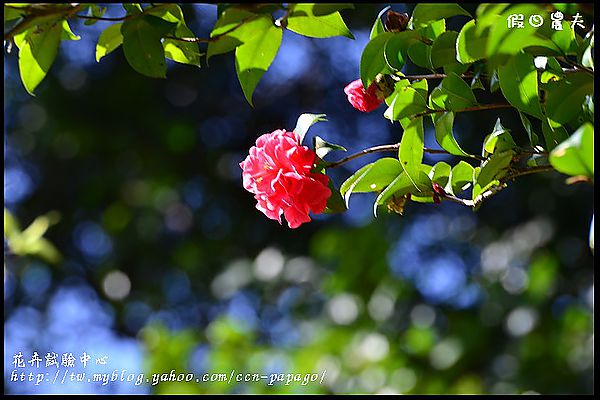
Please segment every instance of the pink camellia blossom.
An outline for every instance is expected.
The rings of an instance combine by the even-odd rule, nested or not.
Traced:
[[[257,202],[256,208],[265,214],[268,218],[276,220],[281,224],[281,215],[284,215],[290,228],[296,228],[303,223],[310,221],[309,212],[322,213],[325,209],[327,201],[332,191],[328,188],[329,178],[323,174],[310,172],[314,164],[316,155],[313,150],[300,144],[300,138],[296,133],[283,130],[278,130],[261,136],[256,141],[256,146],[251,147],[248,156],[239,164],[243,171],[242,175],[244,188],[255,195]]]
[[[377,84],[373,81],[366,91],[360,78],[347,85],[344,89],[350,103],[353,107],[363,112],[369,112],[375,109],[384,101],[384,97],[378,89]]]

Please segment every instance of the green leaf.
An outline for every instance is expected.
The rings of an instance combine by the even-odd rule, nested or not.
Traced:
[[[129,64],[138,72],[149,77],[160,78],[166,78],[166,71],[165,52],[160,39],[175,28],[176,24],[151,15],[140,15],[124,22],[121,27],[121,33],[123,36],[123,48],[125,56]]]
[[[259,81],[267,70],[274,59],[279,49],[282,39],[282,30],[271,23],[268,16],[261,17],[269,22],[254,38],[237,47],[235,52],[236,70],[238,78],[247,101],[252,105],[252,95]]]
[[[17,219],[10,213],[11,212],[4,207],[4,235],[8,241],[17,236],[20,235],[21,231],[20,225]]]
[[[433,67],[438,68],[448,64],[456,63],[457,58],[456,45],[458,33],[454,31],[448,31],[441,34],[433,43],[431,51],[431,60]]]
[[[377,36],[385,32],[385,29],[381,19],[386,12],[391,8],[391,6],[387,6],[379,12],[370,32],[370,40],[371,40]]]
[[[89,7],[88,16],[98,18],[102,18],[107,10],[107,7],[101,7],[97,4],[93,4]],[[98,19],[86,19],[84,23],[86,25],[92,25],[98,22]]]
[[[434,124],[436,140],[444,150],[448,151],[450,154],[462,156],[470,156],[459,145],[456,140],[453,133],[454,116],[454,112],[445,112],[441,113],[436,113],[432,114],[432,119]]]
[[[546,100],[545,104],[546,114],[553,121],[563,124],[574,121],[582,112],[582,107],[588,95],[592,95],[594,91],[594,77],[584,72],[576,72],[578,73],[567,74],[566,78],[562,80],[549,82],[543,87],[546,91]]]
[[[550,151],[556,147],[560,143],[567,139],[569,135],[566,130],[562,125],[554,123],[554,122],[546,118],[542,119],[542,131],[546,145],[546,150]]]
[[[475,106],[477,102],[472,90],[466,82],[455,73],[449,73],[442,81],[439,86],[432,91],[430,98],[431,104],[441,109],[452,111],[456,111]]]
[[[489,57],[494,57],[498,55],[514,55],[527,48],[536,48],[539,56],[541,51],[546,55],[562,55],[563,53],[559,45],[553,42],[550,37],[552,31],[549,27],[549,23],[543,24],[547,27],[542,26],[538,28],[533,26],[529,23],[528,18],[533,15],[547,15],[547,12],[540,5],[534,4],[519,4],[511,7],[502,14],[496,17],[492,23],[490,20],[490,30],[487,48],[487,53]],[[524,14],[523,28],[510,27],[507,20],[512,14]]]
[[[180,63],[198,66],[200,65],[200,53],[198,43],[187,42],[170,39],[163,40],[163,47],[165,50],[165,56],[172,60]],[[187,27],[181,8],[175,4],[164,4],[159,6],[154,7],[147,10],[145,14],[153,15],[169,22],[176,23],[177,25],[174,33],[176,37],[195,37],[194,33]]]
[[[299,135],[300,139],[300,143],[302,143],[304,138],[310,127],[318,122],[322,122],[327,121],[325,114],[314,114],[306,113],[300,115],[298,119],[295,127],[293,131],[294,132]]]
[[[33,27],[19,34],[14,37],[15,43],[19,49],[19,68],[21,79],[27,91],[33,95],[33,91],[41,82],[47,74],[57,55],[62,33],[64,28],[62,24],[53,24],[49,23],[38,27]]]
[[[25,13],[24,11],[16,10],[16,9],[4,6],[4,21],[5,23],[19,18]]]
[[[410,179],[416,180],[418,176],[423,157],[424,135],[423,117],[418,117],[410,120],[406,119],[401,121],[404,130],[400,144],[399,151],[399,158],[402,168]]]
[[[234,8],[229,8],[223,11],[215,24],[210,35],[211,39],[220,36],[215,40],[208,43],[207,52],[207,61],[213,56],[231,51],[245,42],[253,39],[256,34],[272,23],[271,18],[260,17],[252,13]]]
[[[373,211],[375,216],[377,216],[377,207],[384,204],[394,195],[400,197],[409,193],[413,194],[424,195],[432,193],[432,185],[429,176],[422,169],[418,168],[415,175],[411,178],[407,174],[403,172],[394,179],[378,196],[375,201]]]
[[[109,26],[100,34],[96,48],[96,61],[99,62],[101,58],[118,48],[122,44],[123,40],[123,36],[121,33],[121,29],[122,23],[118,23]]]
[[[393,120],[400,120],[404,118],[418,114],[427,110],[426,102],[421,93],[412,87],[408,86],[404,86],[397,84],[393,95],[393,99],[387,110],[384,113],[384,117]]]
[[[163,42],[163,47],[165,51],[165,56],[170,59],[179,63],[200,66],[200,53],[198,43],[193,43],[170,39],[165,39]],[[184,24],[179,23],[175,31],[176,37],[194,37],[194,33]]]
[[[498,68],[498,75],[500,87],[503,94],[510,104],[519,110],[538,118],[542,119],[542,115],[538,95],[538,90],[537,71],[533,62],[533,57],[525,53],[519,53],[510,58],[506,64]]]
[[[353,9],[354,5],[351,3],[332,3],[328,4],[326,3],[322,4],[316,3],[318,4],[312,4],[312,11],[315,16],[319,16],[328,15],[344,9]]]
[[[505,175],[515,153],[512,149],[507,151],[497,152],[483,162],[481,169],[477,175],[473,189],[472,198],[475,203],[481,202],[479,195],[491,187],[500,184],[499,179]]]
[[[413,26],[416,28],[420,28],[427,25],[431,22],[458,15],[472,16],[469,13],[457,4],[453,3],[427,4],[429,3],[418,3],[415,7],[412,14]]]
[[[456,58],[459,62],[464,64],[473,62],[485,58],[486,54],[486,46],[488,38],[488,29],[487,29],[480,33],[475,20],[470,21],[464,25],[460,32],[456,41]]]
[[[361,168],[344,182],[340,188],[340,193],[344,198],[347,206],[348,205],[351,194],[356,193],[372,192],[382,190],[394,180],[402,171],[400,163],[397,159],[385,157],[378,160]]]
[[[313,140],[313,147],[318,157],[322,158],[330,152],[339,150],[342,151],[347,151],[347,149],[342,146],[336,144],[330,143],[324,140],[320,136],[315,136]]]
[[[446,23],[445,19],[441,19],[430,24],[417,30],[420,35],[433,41],[446,31]]]
[[[453,167],[450,174],[448,183],[445,188],[446,192],[457,195],[463,191],[468,184],[472,184],[474,179],[474,174],[475,170],[471,165],[466,162],[461,160],[460,162]]]
[[[134,15],[140,14],[144,11],[143,10],[140,3],[122,3],[123,7],[127,12],[127,14]]]
[[[432,62],[432,46],[424,43],[420,41],[416,41],[408,47],[408,55],[413,62],[420,67],[432,69],[434,68]]]
[[[383,72],[386,68],[384,53],[386,42],[395,34],[387,32],[381,34],[369,41],[362,52],[360,64],[360,77],[365,88],[368,88],[373,81],[377,74]]]
[[[73,40],[75,41],[80,40],[81,37],[73,33],[69,25],[67,20],[63,20],[62,23],[62,27],[61,40]]]
[[[345,24],[341,15],[338,11],[324,15],[315,15],[313,8],[318,6],[314,4],[295,4],[292,11],[289,15],[287,21],[287,29],[299,34],[310,37],[321,38],[336,36],[344,36],[354,40],[354,37]]]
[[[443,187],[447,185],[451,171],[451,166],[444,161],[440,161],[434,165],[428,175],[430,177],[431,181],[436,183]]]
[[[402,32],[392,33],[388,41],[384,45],[384,57],[387,67],[392,71],[400,71],[404,65],[408,54],[408,48],[414,43],[419,42],[419,35],[414,31],[408,30]]]
[[[525,114],[519,111],[519,115],[524,128],[526,131],[528,135],[529,141],[531,146],[534,147],[539,144],[539,140],[538,135],[534,132],[530,121],[529,120],[525,115]]]
[[[327,199],[326,207],[324,213],[337,213],[346,211],[347,209],[346,205],[339,191],[335,188],[331,179],[329,179],[328,186],[331,191],[331,196]]]
[[[558,145],[550,154],[549,160],[552,166],[558,171],[565,174],[575,176],[584,175],[593,179],[594,173],[594,129],[593,125],[589,123],[585,123],[574,133],[566,140]]]
[[[498,117],[493,132],[487,136],[484,140],[483,145],[483,155],[485,158],[489,154],[497,153],[516,148],[517,146],[509,132],[501,123]]]

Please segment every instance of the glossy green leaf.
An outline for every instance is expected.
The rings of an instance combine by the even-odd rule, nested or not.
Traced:
[[[332,151],[347,151],[347,149],[342,146],[336,144],[330,143],[318,136],[315,136],[313,140],[313,147],[318,157],[322,158],[326,155]]]
[[[371,192],[382,190],[388,185],[403,171],[399,161],[394,158],[389,158],[385,157],[378,160],[361,168],[344,182],[340,188],[340,193],[344,198],[347,206],[352,193]]]
[[[199,47],[197,43],[181,41],[182,40],[164,39],[163,46],[165,50],[165,56],[172,60],[180,63],[199,66],[200,64],[200,54]],[[181,8],[176,4],[164,4],[152,8],[146,11],[147,14],[156,16],[166,21],[178,24],[174,33],[175,37],[195,37],[194,33],[187,27]]]
[[[428,174],[432,182],[436,183],[442,187],[445,187],[448,183],[451,171],[451,166],[444,161],[440,161],[433,166]]]
[[[102,18],[107,10],[107,7],[102,7],[96,4],[91,4],[90,8],[89,6],[88,16],[98,18]],[[96,19],[86,19],[84,22],[85,25],[92,25],[98,22],[100,20]]]
[[[587,95],[593,95],[594,89],[594,77],[584,72],[576,72],[578,73],[567,74],[566,78],[562,80],[549,82],[543,87],[546,91],[546,100],[545,104],[546,114],[550,119],[558,123],[563,124],[574,121],[582,111],[582,107]]]
[[[14,37],[15,43],[19,49],[19,68],[21,79],[27,91],[33,95],[33,91],[41,82],[47,74],[57,55],[63,29],[63,24],[51,24],[49,23],[38,28],[34,27],[17,35]]]
[[[314,114],[306,113],[300,115],[298,119],[295,127],[293,131],[294,132],[299,135],[300,139],[300,143],[302,143],[304,138],[310,127],[318,122],[323,122],[327,121],[325,114]]]
[[[316,16],[320,16],[327,15],[346,9],[353,9],[354,5],[351,3],[325,3],[321,4],[317,3],[312,5],[312,13]]]
[[[247,101],[252,105],[252,95],[259,81],[267,70],[274,59],[279,49],[282,39],[282,30],[274,25],[269,23],[262,31],[258,32],[254,38],[237,47],[235,52],[236,70],[238,78]],[[268,19],[270,17],[263,17]]]
[[[537,72],[531,55],[524,53],[518,53],[509,59],[507,63],[499,67],[498,72],[498,77],[501,90],[503,94],[510,104],[519,110],[538,118],[542,118],[542,114],[538,96],[538,87]]]
[[[122,23],[119,23],[108,26],[100,35],[96,47],[96,61],[99,62],[101,58],[118,48],[123,42],[123,36],[121,33],[121,29]]]
[[[418,114],[427,110],[425,98],[415,89],[409,86],[401,86],[397,85],[393,99],[389,107],[384,113],[384,117],[393,120],[400,120],[404,118]]]
[[[386,69],[386,64],[384,55],[385,43],[395,34],[387,32],[379,35],[369,41],[362,52],[360,64],[360,76],[364,87],[368,87],[377,75]]]
[[[492,133],[487,136],[484,140],[483,145],[483,156],[486,157],[490,154],[492,154],[516,148],[517,146],[512,137],[509,130],[504,127],[501,123],[498,117]]]
[[[446,31],[446,23],[445,19],[442,19],[431,23],[424,27],[420,28],[417,30],[420,35],[432,41],[433,41]]]
[[[469,13],[457,4],[453,3],[442,3],[436,4],[422,3],[418,3],[415,7],[412,15],[413,25],[416,29],[427,25],[431,22],[459,15],[470,16],[470,13]]]
[[[488,31],[487,29],[482,32],[479,31],[475,20],[471,20],[463,26],[456,40],[456,59],[463,64],[470,63],[482,59],[486,56],[486,48],[488,37]]]
[[[235,8],[228,8],[221,13],[211,32],[210,37],[216,39],[209,42],[207,48],[207,62],[212,56],[229,52],[245,42],[253,39],[255,35],[263,30],[272,23],[271,19],[264,16],[258,16],[249,12]]]
[[[411,178],[407,174],[403,172],[394,179],[378,196],[375,201],[373,211],[375,216],[377,216],[377,207],[383,205],[394,195],[401,197],[409,193],[413,194],[424,195],[432,192],[432,185],[429,176],[422,169],[418,168],[415,175]]]
[[[72,31],[69,25],[67,20],[63,20],[61,24],[62,24],[62,27],[61,40],[73,40],[75,41],[80,40],[81,37],[79,35],[75,35]]]
[[[556,147],[560,143],[567,139],[569,135],[566,130],[563,126],[545,118],[542,121],[542,131],[546,145],[546,150],[550,151]]]
[[[457,60],[456,45],[458,33],[454,31],[447,31],[440,35],[433,43],[431,51],[431,59],[432,65],[436,68],[442,67],[448,64],[456,63]]]
[[[534,27],[529,22],[529,17],[533,15],[547,15],[547,12],[542,9],[541,5],[533,4],[519,4],[511,7],[495,19],[490,25],[490,30],[487,48],[487,54],[490,58],[499,55],[513,55],[519,53],[521,50],[532,47],[538,48],[538,56],[542,49],[546,55],[560,55],[563,53],[559,46],[550,39],[551,30],[549,30],[549,23],[546,23],[547,28],[541,27]],[[507,19],[513,14],[524,14],[523,27],[519,28],[515,27],[509,27]]]
[[[135,14],[140,14],[144,11],[143,10],[140,3],[123,3],[122,5],[125,10],[126,10],[128,14],[137,15]]]
[[[454,117],[454,112],[444,112],[442,113],[436,113],[432,114],[432,119],[434,124],[436,140],[444,150],[448,151],[450,154],[462,156],[468,156],[469,154],[464,151],[459,145],[456,140],[453,133]]]
[[[399,158],[402,168],[409,178],[415,180],[417,179],[423,159],[424,135],[423,117],[418,117],[413,119],[403,119],[401,123],[404,129],[399,149]]]
[[[416,41],[409,46],[408,51],[408,55],[414,64],[424,68],[433,69],[432,58],[432,46],[424,43],[420,41]]]
[[[197,43],[186,42],[178,40],[168,39],[163,40],[163,47],[165,51],[165,56],[170,59],[179,63],[200,66],[200,58],[201,54]],[[176,37],[194,37],[194,33],[184,24],[179,23],[175,31]]]
[[[347,207],[339,191],[335,188],[331,179],[329,179],[328,187],[331,191],[331,195],[328,199],[326,204],[325,213],[337,213],[346,211]]]
[[[387,6],[379,12],[377,17],[371,29],[370,34],[370,40],[371,40],[377,36],[385,32],[385,28],[381,20],[381,19],[386,12],[391,8],[391,6]]]
[[[525,130],[527,133],[529,141],[531,146],[534,147],[539,144],[539,139],[537,134],[534,131],[530,121],[529,120],[524,113],[523,113],[519,111],[519,115],[523,126]]]
[[[497,152],[493,154],[483,163],[474,183],[472,196],[473,202],[480,202],[479,195],[492,186],[495,186],[499,184],[499,179],[506,175],[507,169],[511,163],[512,159],[515,154],[513,150],[506,150],[508,151]]]
[[[310,37],[321,38],[336,36],[343,36],[354,39],[354,37],[344,22],[342,17],[338,11],[324,15],[315,15],[313,8],[317,6],[316,4],[293,4],[293,10],[289,15],[287,21],[287,29],[299,34]]]
[[[439,86],[434,89],[431,94],[430,99],[431,104],[437,108],[452,111],[462,110],[477,105],[477,101],[470,86],[461,78],[456,73],[449,73],[442,81]]]
[[[408,54],[408,48],[414,43],[419,42],[419,35],[414,31],[408,30],[403,32],[393,33],[384,45],[384,58],[388,69],[392,71],[400,71],[404,65]]]
[[[448,183],[445,188],[446,192],[457,195],[463,191],[468,184],[472,184],[474,179],[474,170],[473,166],[464,161],[461,161],[453,167],[450,174]]]
[[[166,71],[165,52],[160,39],[175,28],[176,24],[151,15],[142,15],[131,19],[124,22],[121,27],[121,33],[123,36],[123,48],[125,56],[129,64],[138,72],[149,77],[162,78],[166,78]]]
[[[554,148],[550,154],[549,160],[552,166],[558,171],[565,174],[575,176],[580,175],[584,175],[593,179],[594,173],[594,129],[593,125],[589,123],[585,123],[574,133],[566,140]]]

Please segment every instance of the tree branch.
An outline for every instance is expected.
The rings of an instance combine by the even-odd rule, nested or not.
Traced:
[[[105,21],[124,21],[132,17],[134,15],[128,15],[121,17],[113,17],[115,18],[109,17],[97,17],[93,16],[75,15],[75,17],[82,19],[92,20]]]
[[[221,37],[226,35],[234,31],[240,27],[245,23],[258,17],[254,14],[253,16],[249,16],[243,19],[237,24],[228,30],[216,35],[209,38],[191,37],[183,37],[165,36],[166,39],[176,40],[186,42],[198,43],[202,42],[203,43],[207,43],[217,41]]]
[[[46,17],[54,15],[61,16],[65,18],[68,18],[81,9],[83,5],[68,6],[68,8],[62,7],[56,7],[40,9],[36,8],[33,6],[25,9],[31,12],[31,13],[24,16],[22,20],[10,30],[4,34],[4,41],[12,41],[14,36],[28,29],[37,18],[42,17]]]
[[[484,110],[493,109],[510,108],[514,107],[510,104],[506,103],[501,103],[497,104],[484,104],[459,110],[452,111],[444,109],[434,110],[428,110],[414,115],[412,118],[415,118],[436,113],[451,112],[456,112],[454,113],[462,112],[466,112]]]
[[[395,143],[397,144],[381,145],[368,148],[344,158],[335,162],[327,163],[323,166],[326,168],[334,168],[344,164],[348,162],[366,155],[378,152],[387,152],[398,151],[401,143]],[[453,155],[446,150],[440,149],[433,149],[424,147],[423,150],[424,152],[432,154],[440,154]],[[481,160],[484,158],[483,157],[475,156],[462,156],[465,157]]]

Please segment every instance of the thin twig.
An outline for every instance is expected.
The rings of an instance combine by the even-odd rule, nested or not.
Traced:
[[[183,37],[165,36],[166,39],[176,40],[185,42],[200,43],[207,43],[217,41],[221,37],[226,35],[234,31],[250,20],[257,18],[257,16],[253,15],[243,19],[237,24],[228,30],[216,35],[209,38],[191,37]]]
[[[575,70],[573,71],[575,72],[579,71],[583,71],[593,76],[594,75],[594,71],[593,70],[586,67],[573,61],[566,57],[560,57],[559,59],[564,62],[568,64],[573,66]]]
[[[353,160],[371,153],[382,152],[387,152],[398,151],[401,143],[395,143],[397,144],[383,145],[371,147],[337,161],[325,164],[325,168],[334,168]],[[452,155],[448,151],[441,149],[433,149],[424,147],[423,150],[426,153],[435,154],[439,154]],[[465,157],[481,160],[484,158],[483,157],[468,155],[470,156],[462,156]]]
[[[453,111],[444,109],[434,110],[429,110],[416,114],[412,117],[413,119],[419,117],[436,113],[451,112],[456,112],[454,113],[462,112],[466,112],[493,109],[510,108],[514,107],[510,104],[506,103],[501,103],[497,104],[484,104],[459,110],[455,110]]]
[[[76,5],[74,6],[70,6],[70,8],[51,8],[40,10],[32,8],[27,8],[27,10],[36,10],[30,14],[24,16],[22,20],[10,30],[4,34],[4,41],[12,41],[13,37],[26,30],[36,18],[44,16],[58,15],[63,17],[68,18],[81,9],[84,5]]]
[[[78,14],[74,16],[81,19],[93,20],[104,21],[124,21],[132,17],[134,15],[128,15],[121,17],[113,17],[115,18],[109,17],[100,17],[92,16],[78,15]]]

